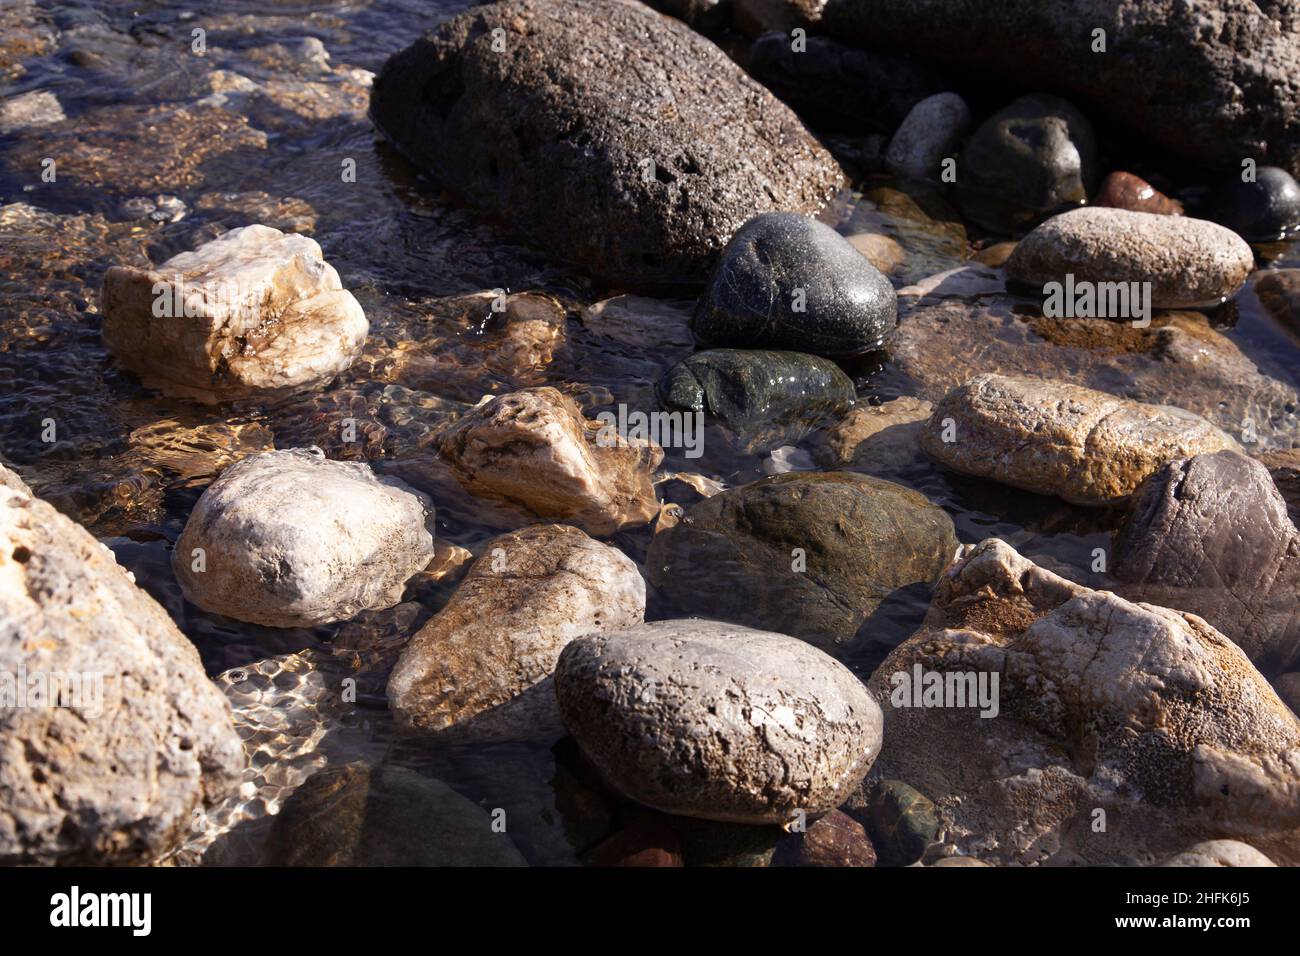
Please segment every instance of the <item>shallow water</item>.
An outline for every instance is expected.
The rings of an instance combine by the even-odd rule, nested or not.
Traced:
[[[691,347],[682,333],[691,302],[665,302],[655,330],[616,338],[583,324],[583,309],[619,290],[601,290],[510,235],[507,224],[484,223],[457,205],[376,139],[365,115],[365,77],[434,22],[468,4],[439,0],[320,3],[222,2],[217,13],[193,14],[168,3],[96,1],[40,5],[33,17],[61,34],[2,93],[42,89],[56,93],[68,120],[0,139],[0,201],[10,205],[0,213],[0,450],[35,490],[106,542],[198,647],[209,674],[221,676],[255,759],[239,799],[213,815],[180,859],[191,862],[227,829],[238,824],[218,859],[258,863],[262,818],[317,765],[360,758],[394,761],[436,776],[483,806],[510,806],[520,850],[531,863],[572,863],[615,819],[605,797],[588,788],[564,744],[438,749],[394,737],[384,704],[384,677],[403,641],[444,603],[453,585],[420,579],[397,608],[313,630],[259,628],[209,614],[183,601],[169,567],[170,550],[201,491],[222,466],[262,448],[319,445],[332,457],[362,459],[435,493],[439,539],[474,550],[511,523],[449,482],[422,441],[434,427],[483,395],[549,383],[574,396],[589,414],[620,403],[653,411],[655,381]],[[372,322],[365,356],[337,381],[308,395],[214,407],[158,397],[114,365],[99,340],[98,289],[110,264],[157,262],[253,220],[312,233]],[[1092,549],[1107,546],[1114,517],[918,465],[888,477],[917,489],[950,513],[965,544],[998,535],[1037,562],[1089,584]],[[960,264],[974,250],[959,222],[926,223],[899,193],[878,192],[883,181],[841,198],[824,216],[846,234],[879,231],[899,241],[907,257],[892,277],[899,288]],[[483,302],[457,297],[495,289],[546,292],[564,309],[555,338],[539,354],[504,339],[487,323]],[[1246,291],[1225,334],[1267,374],[1300,386],[1300,341],[1277,326]],[[900,591],[875,614],[847,662],[865,679],[887,651],[916,627],[930,599],[924,587]],[[764,476],[764,454],[745,454],[723,433],[710,428],[701,461],[670,450],[663,471],[698,474],[731,487]],[[867,360],[850,364],[863,402],[892,398],[903,389],[890,367]],[[613,542],[642,562],[652,531],[646,527],[616,536]],[[358,704],[342,707],[327,687],[344,676],[358,677]],[[304,37],[317,37],[329,52],[329,68],[292,53]],[[213,94],[230,83],[231,72],[265,85],[269,94]],[[688,505],[699,497],[688,482],[664,480],[664,499]],[[673,610],[652,594],[648,617],[670,617]],[[56,159],[58,180],[40,181],[44,157]],[[1299,254],[1284,244],[1272,264],[1294,265]],[[206,54],[190,52],[195,28],[206,30]],[[360,440],[343,441],[343,420],[354,420]],[[355,183],[340,178],[348,160],[355,161]]]

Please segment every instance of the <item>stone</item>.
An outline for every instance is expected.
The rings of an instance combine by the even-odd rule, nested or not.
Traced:
[[[966,143],[958,159],[955,195],[962,212],[981,226],[998,233],[1011,234],[1031,227],[1042,218],[1067,206],[1083,204],[1095,181],[1096,139],[1090,123],[1072,104],[1058,97],[1032,93],[1017,100],[982,123]]]
[[[873,793],[867,812],[872,840],[880,856],[881,864],[887,866],[907,866],[921,859],[925,851],[937,838],[940,826],[936,808],[932,801],[912,787],[899,780],[883,780]]]
[[[676,610],[791,634],[831,651],[846,651],[868,616],[897,588],[934,582],[956,553],[957,541],[950,517],[919,493],[887,481],[848,472],[793,472],[765,478],[711,497],[692,506],[677,525],[653,537],[645,561],[648,580]]]
[[[676,831],[665,823],[653,821],[640,821],[616,833],[590,851],[586,862],[590,867],[679,867],[683,866],[679,839]]]
[[[206,676],[197,651],[164,610],[117,563],[110,549],[28,490],[17,475],[0,466],[0,866],[108,866],[155,863],[181,845],[196,817],[223,800],[234,788],[245,759],[227,702]]]
[[[880,476],[898,473],[925,461],[919,445],[921,433],[933,410],[933,406],[924,400],[903,396],[878,405],[857,405],[840,421],[820,431],[817,436],[814,454],[817,462],[826,468],[836,470],[842,469]]]
[[[1210,840],[1195,845],[1161,863],[1161,867],[1273,867],[1277,866],[1267,856],[1248,844],[1233,840]]]
[[[1237,646],[1197,617],[1084,587],[1037,567],[999,539],[989,539],[976,546],[944,575],[922,628],[892,652],[873,674],[868,686],[885,714],[884,746],[872,779],[904,779],[936,803],[941,826],[941,850],[1000,864],[1148,865],[1201,840],[1231,835],[1288,862],[1300,859],[1300,725]],[[898,680],[919,670],[941,679],[944,706],[913,706]],[[993,691],[997,716],[969,700],[973,682]],[[1105,812],[1105,830],[1094,828],[1097,809]]]
[[[938,181],[942,172],[941,164],[944,159],[955,154],[962,138],[969,129],[971,122],[970,110],[964,100],[956,93],[944,92],[926,98],[914,106],[892,137],[885,155],[885,166],[894,175]]]
[[[920,440],[923,449],[943,465],[956,471],[1086,506],[1122,505],[1146,478],[1168,461],[1206,452],[1240,448],[1233,439],[1197,415],[1172,406],[1145,405],[1089,389],[1045,380],[987,374],[975,377],[938,401]]]
[[[327,460],[316,449],[290,449],[250,456],[227,468],[198,500],[173,551],[172,566],[185,597],[205,610],[239,620],[275,627],[303,627],[350,619],[363,610],[393,607],[400,601],[407,581],[433,560],[432,501],[395,478],[377,478],[366,463]]]
[[[1300,16],[1287,4],[1222,2],[1208,6],[1173,0],[1145,0],[1141,3],[1079,3],[1075,0],[1025,0],[956,6],[947,0],[829,0],[822,17],[821,30],[840,41],[926,57],[968,80],[987,83],[993,76],[1022,88],[1036,86],[1069,97],[1092,116],[1103,117],[1137,139],[1169,151],[1198,166],[1240,169],[1243,157],[1285,166],[1300,174],[1300,88],[1278,79],[1300,74]],[[1098,29],[1105,33],[1105,53],[1095,51]]]
[[[1102,182],[1092,200],[1092,206],[1117,208],[1129,211],[1165,215],[1183,215],[1183,207],[1181,203],[1165,195],[1136,175],[1122,171],[1116,171],[1109,174]]]
[[[1259,670],[1269,677],[1300,668],[1300,535],[1265,466],[1239,452],[1225,451],[1169,462],[1152,474],[1136,493],[1115,540],[1111,571],[1117,592],[1132,601],[1144,601],[1197,614],[1240,646]]]
[[[789,32],[770,32],[756,39],[749,51],[748,67],[751,74],[785,102],[818,127],[857,135],[866,132],[891,135],[916,103],[944,89],[936,71],[909,58],[853,47],[814,33],[803,38],[800,50],[795,50]]]
[[[756,38],[771,31],[777,31],[787,35],[795,28],[807,29],[816,25],[827,0],[733,0],[733,24],[739,32],[751,38]]]
[[[1007,278],[1039,287],[1049,282],[1064,282],[1066,274],[1073,274],[1075,282],[1112,283],[1151,282],[1150,305],[1155,308],[1181,309],[1217,305],[1238,291],[1254,268],[1254,256],[1249,246],[1233,232],[1207,220],[1105,208],[1084,208],[1056,216],[1039,225],[1022,240],[1006,262]]]
[[[887,275],[897,272],[906,264],[907,258],[906,252],[898,242],[889,236],[873,233],[861,233],[846,237],[850,244],[856,249],[883,274]]]
[[[702,281],[730,234],[757,213],[778,209],[814,213],[844,182],[842,171],[791,111],[750,78],[718,48],[685,25],[628,0],[593,5],[583,0],[506,0],[468,10],[388,60],[374,83],[369,114],[378,129],[408,158],[467,201],[508,222],[538,245],[609,284],[640,288],[696,285]],[[492,49],[497,29],[510,55]]]
[[[386,866],[523,866],[527,864],[506,832],[496,832],[490,812],[455,792],[441,781],[397,765],[372,765],[360,761],[319,770],[293,792],[275,817],[268,836],[269,865],[285,867]]]
[[[63,121],[66,117],[56,96],[52,93],[42,90],[35,90],[0,100],[0,134],[7,134],[37,126],[42,126]]]
[[[855,355],[876,348],[895,322],[897,305],[892,284],[842,236],[825,224],[794,213],[769,213],[751,219],[729,240],[694,314],[692,329],[700,347],[777,349],[831,356]]]
[[[852,380],[832,361],[803,353],[757,350],[715,349],[696,352],[672,368],[659,383],[659,395],[663,408],[707,415],[748,441],[747,448],[767,447],[810,432],[824,419],[843,413],[854,402],[855,390]]]
[[[1300,333],[1300,269],[1275,269],[1261,272],[1254,281],[1254,290],[1261,303],[1273,319],[1293,332]]]
[[[659,510],[651,476],[664,457],[661,447],[649,441],[609,434],[610,429],[584,417],[575,402],[552,387],[521,390],[494,398],[468,412],[440,437],[439,450],[462,485],[474,494],[509,503],[549,520],[572,522],[596,537],[652,522]]]
[[[491,539],[447,604],[406,644],[388,682],[388,703],[400,727],[466,742],[540,738],[556,730],[553,739],[563,736],[549,679],[564,645],[576,637],[602,630],[631,627],[644,621],[645,584],[633,561],[616,548],[595,541],[576,528],[563,525],[538,525]]]
[[[323,260],[319,244],[305,236],[286,234],[264,225],[237,228],[191,252],[178,254],[152,270],[116,265],[106,271],[103,293],[103,339],[120,363],[166,394],[213,402],[323,383],[347,369],[364,344],[370,325],[354,296],[343,288],[336,270]]]
[[[952,856],[942,858],[929,865],[932,867],[939,867],[943,868],[956,867],[990,867],[990,864],[972,857],[966,856]]]
[[[834,810],[814,822],[809,823],[805,832],[790,838],[777,847],[773,860],[773,865],[804,867],[871,867],[877,864],[877,854],[864,826],[852,817],[839,810]]]
[[[701,32],[712,33],[722,29],[729,24],[732,12],[732,0],[643,0],[653,8],[682,20]]]
[[[1288,171],[1274,166],[1261,166],[1255,170],[1255,179],[1245,182],[1239,172],[1230,177],[1210,200],[1211,217],[1250,242],[1272,242],[1288,237],[1300,227],[1300,186]]]
[[[554,681],[561,714],[585,756],[614,789],[636,802],[667,813],[742,824],[789,824],[802,812],[810,819],[842,804],[866,773],[880,746],[880,711],[857,678],[845,667],[804,642],[788,636],[709,621],[664,621],[584,637],[571,642],[562,652]]]

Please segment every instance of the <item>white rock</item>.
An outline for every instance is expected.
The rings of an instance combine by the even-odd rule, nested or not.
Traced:
[[[37,90],[0,100],[0,133],[9,133],[33,127],[47,125],[63,121],[66,117],[56,96],[48,91]]]
[[[1161,866],[1166,867],[1271,867],[1277,866],[1267,856],[1248,844],[1233,840],[1213,840],[1199,843],[1165,861]]]

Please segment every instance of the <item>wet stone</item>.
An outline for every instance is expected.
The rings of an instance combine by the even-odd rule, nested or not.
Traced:
[[[1211,217],[1251,242],[1270,242],[1291,234],[1300,226],[1300,186],[1286,169],[1270,166],[1256,168],[1254,181],[1244,181],[1241,174],[1233,175],[1210,200]]]

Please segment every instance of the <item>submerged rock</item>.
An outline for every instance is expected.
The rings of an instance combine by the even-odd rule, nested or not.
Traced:
[[[845,239],[829,226],[795,213],[769,213],[751,219],[730,239],[698,305],[691,325],[697,341],[702,347],[781,349],[830,356],[858,354],[877,347],[885,333],[894,326],[897,306],[892,284]]]
[[[1122,504],[1147,477],[1168,461],[1200,453],[1239,448],[1234,440],[1197,415],[1171,406],[1143,405],[1089,389],[1044,380],[987,374],[976,377],[952,391],[936,405],[920,441],[924,450],[944,465],[956,471],[1082,505],[1100,506]]]
[[[933,405],[923,400],[904,396],[879,405],[860,405],[854,408],[839,422],[819,432],[815,449],[816,460],[824,467],[884,476],[904,470],[924,460],[919,443],[921,433],[933,410]]]
[[[1137,492],[1116,540],[1112,573],[1120,593],[1130,600],[1150,602],[1198,614],[1240,646],[1259,670],[1269,677],[1300,667],[1300,535],[1264,465],[1237,452],[1223,451],[1168,463],[1153,474]]]
[[[617,549],[594,541],[578,529],[562,525],[540,525],[507,534],[490,541],[446,606],[415,635],[404,649],[388,683],[389,704],[399,724],[407,728],[475,742],[563,735],[549,679],[564,645],[576,637],[598,631],[634,626],[644,620],[645,584],[632,561]]]
[[[665,408],[701,413],[720,421],[743,438],[759,435],[766,446],[813,429],[824,417],[841,413],[853,403],[856,394],[852,380],[836,365],[827,359],[802,353],[755,350],[715,349],[695,353],[672,368],[659,383],[659,397]]]
[[[894,134],[885,155],[885,166],[895,175],[934,180],[940,179],[942,160],[953,155],[971,123],[971,114],[965,101],[956,93],[944,92],[926,98],[915,105]]]
[[[1091,123],[1066,100],[1044,94],[1030,94],[1013,102],[978,127],[961,152],[957,167],[956,199],[963,212],[977,223],[995,232],[1012,233],[1033,225],[1045,215],[1066,206],[1083,204],[1095,180],[1096,142]]]
[[[1293,332],[1300,333],[1300,269],[1279,269],[1262,272],[1254,282],[1254,289],[1262,305],[1275,320]]]
[[[177,848],[189,833],[193,819],[233,791],[244,758],[227,703],[206,676],[196,650],[163,609],[115,562],[112,552],[48,504],[32,496],[15,474],[0,466],[0,865],[97,865],[150,864]]]
[[[36,90],[0,100],[0,134],[6,134],[38,126],[42,126],[63,121],[66,117],[56,96],[52,93],[42,90]]]
[[[319,245],[309,237],[285,234],[264,225],[237,228],[195,250],[175,256],[154,269],[114,266],[106,273],[103,294],[103,341],[123,365],[165,393],[211,402],[323,382],[345,370],[360,352],[370,327],[358,302],[342,285],[336,270],[324,261]]]
[[[868,817],[873,842],[880,854],[881,864],[888,866],[908,866],[921,859],[926,850],[938,837],[940,826],[937,810],[934,803],[914,788],[899,780],[882,780],[875,790],[868,805]]]
[[[1271,166],[1258,167],[1253,181],[1243,181],[1241,174],[1234,174],[1210,201],[1213,218],[1250,242],[1272,242],[1292,234],[1300,225],[1300,186],[1287,170]]]
[[[1117,208],[1129,211],[1165,215],[1182,215],[1183,208],[1181,203],[1161,193],[1140,177],[1124,171],[1117,171],[1109,174],[1102,182],[1092,200],[1092,206]]]
[[[691,507],[679,524],[654,536],[645,560],[649,581],[680,611],[792,634],[830,650],[851,642],[866,618],[896,588],[934,581],[951,560],[958,546],[952,522],[944,512],[916,492],[887,481],[847,472],[793,472],[770,477],[713,496]]]
[[[1037,286],[1073,275],[1075,282],[1112,283],[1150,282],[1150,306],[1175,309],[1217,304],[1238,291],[1254,268],[1254,256],[1249,246],[1231,230],[1205,220],[1106,208],[1086,208],[1056,216],[1038,226],[1020,242],[1005,264],[1008,278]]]
[[[602,536],[652,521],[660,510],[650,477],[663,458],[663,450],[652,442],[615,435],[609,427],[584,418],[574,401],[549,387],[522,390],[490,400],[467,413],[440,437],[440,451],[463,486],[474,494],[505,501],[547,519],[573,522],[592,534]]]
[[[580,638],[564,648],[556,673],[556,692],[564,720],[583,752],[610,785],[632,800],[669,813],[744,824],[789,824],[802,811],[809,819],[833,809],[845,800],[870,767],[880,745],[880,710],[848,668],[793,637],[709,621],[666,621]]]
[[[468,10],[391,58],[374,82],[370,114],[377,127],[409,158],[468,201],[507,221],[540,245],[612,285],[669,286],[700,283],[729,235],[754,214],[775,209],[815,212],[844,181],[840,168],[786,107],[765,91],[718,48],[680,23],[627,0],[594,5],[584,0],[505,0]]]
[[[1197,841],[1227,834],[1300,860],[1300,762],[1300,725],[1238,647],[1197,617],[1087,589],[1035,566],[1003,542],[990,538],[944,575],[923,628],[889,655],[868,684],[885,715],[884,747],[872,775],[905,780],[932,798],[938,808],[944,849],[999,863],[1150,864]],[[902,680],[916,673],[940,677],[940,706],[918,706]],[[973,682],[991,693],[997,715],[970,701]],[[1096,829],[1097,809],[1105,812],[1105,829]]]
[[[433,509],[429,499],[393,478],[377,479],[366,463],[327,460],[317,450],[297,449],[270,452],[249,457],[226,469],[198,500],[173,553],[172,566],[186,599],[209,611],[240,620],[277,627],[308,626],[350,619],[362,610],[391,607],[400,601],[406,582],[434,558],[433,536],[425,525]]]

